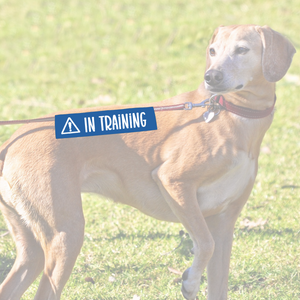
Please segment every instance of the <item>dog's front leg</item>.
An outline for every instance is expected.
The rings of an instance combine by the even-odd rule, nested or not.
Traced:
[[[227,300],[228,281],[229,267],[232,244],[233,234],[233,230],[234,224],[230,221],[228,222],[223,219],[227,218],[222,215],[214,216],[207,219],[207,222],[215,242],[215,250],[213,255],[207,266],[208,284],[208,300]]]
[[[207,267],[208,283],[208,300],[227,300],[228,283],[228,279],[230,260],[232,246],[234,227],[235,223],[246,200],[242,201],[238,201],[228,206],[226,210],[219,214],[211,216],[205,219],[211,233],[215,242],[215,249],[212,257],[209,262]]]
[[[174,163],[172,169],[172,164],[165,163],[153,171],[152,176],[158,185],[166,201],[175,215],[188,231],[193,242],[194,258],[192,266],[185,271],[183,275],[182,292],[184,297],[189,300],[195,299],[199,289],[201,279],[201,275],[204,269],[207,265],[214,251],[214,242],[198,204],[196,194],[196,186],[192,181],[188,182],[181,181],[181,176],[173,171],[171,176],[170,174],[170,170],[174,169]]]

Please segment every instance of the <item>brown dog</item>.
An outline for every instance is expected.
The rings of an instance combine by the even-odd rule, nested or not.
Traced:
[[[84,219],[81,202],[81,192],[94,192],[135,207],[146,214],[159,219],[183,224],[193,241],[194,260],[192,265],[183,275],[182,293],[186,299],[195,299],[199,288],[201,275],[206,266],[208,274],[208,299],[227,299],[227,283],[234,224],[252,189],[257,171],[260,146],[265,133],[272,123],[275,92],[275,82],[283,77],[290,66],[295,49],[288,40],[268,27],[248,26],[219,27],[214,33],[207,51],[207,69],[205,75],[205,88],[202,84],[197,90],[174,97],[157,105],[177,104],[188,101],[195,103],[201,102],[213,93],[224,94],[227,102],[216,118],[221,106],[212,101],[206,117],[212,121],[206,124],[202,117],[204,110],[200,108],[187,111],[160,112],[156,113],[158,131],[56,140],[53,122],[37,123],[23,126],[1,147],[2,173],[0,180],[0,206],[17,247],[17,258],[9,274],[0,287],[0,300],[19,299],[42,270],[43,274],[35,300],[58,299],[69,277],[83,242],[84,228]],[[108,107],[99,109],[115,109],[118,107]]]

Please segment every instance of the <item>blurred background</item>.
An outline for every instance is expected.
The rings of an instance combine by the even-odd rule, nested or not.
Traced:
[[[298,36],[300,29],[300,1],[293,0],[287,4],[285,0],[273,1],[242,1],[238,0],[210,1],[206,3],[202,1],[157,0],[153,1],[133,0],[88,1],[70,0],[63,1],[53,0],[42,1],[32,0],[21,1],[13,0],[0,0],[0,99],[2,106],[0,113],[1,119],[35,116],[58,110],[86,106],[121,103],[132,103],[156,101],[196,88],[203,79],[205,63],[205,49],[214,30],[218,25],[241,24],[267,25],[287,36],[295,45],[299,46]],[[286,79],[287,83],[295,82],[299,85],[299,59],[296,55],[289,73],[293,75]]]

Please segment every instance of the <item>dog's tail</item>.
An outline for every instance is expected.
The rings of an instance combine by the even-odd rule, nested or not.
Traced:
[[[4,160],[1,160],[0,158],[0,176],[2,176],[2,173],[4,165]]]
[[[9,205],[3,198],[2,194],[1,193],[1,188],[0,190],[0,212],[2,212],[2,214],[6,223],[8,230],[11,234],[11,227],[9,222],[8,221],[10,218],[11,217],[16,215],[17,213],[14,208]],[[0,181],[4,178],[0,177]]]
[[[7,141],[1,146],[0,151],[0,176],[2,176],[3,169],[4,167],[4,163],[8,148],[8,146],[9,142]]]
[[[1,192],[5,189],[7,184],[8,184],[4,178],[3,177],[3,171],[5,159],[7,153],[8,147],[9,142],[7,140],[0,148],[0,207],[3,213],[3,211],[2,207],[6,210],[13,213],[16,213],[16,211],[5,201]],[[3,215],[5,215],[4,212]]]
[[[8,188],[11,189],[9,188],[9,184],[1,175],[0,177],[0,212],[2,212],[2,214],[6,223],[8,230],[12,236],[13,234],[13,230],[11,224],[11,220],[15,220],[20,219],[20,216],[16,210],[8,200],[10,199],[5,199],[4,195],[5,195]]]

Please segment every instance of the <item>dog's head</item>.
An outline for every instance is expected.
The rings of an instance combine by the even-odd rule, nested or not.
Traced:
[[[222,93],[234,91],[244,90],[254,81],[259,80],[263,84],[262,80],[270,82],[275,82],[281,79],[287,71],[291,63],[293,56],[296,51],[292,44],[283,36],[277,32],[266,26],[261,27],[252,25],[218,27],[215,31],[207,49],[207,62],[205,76],[204,75],[206,89],[214,93]]]

